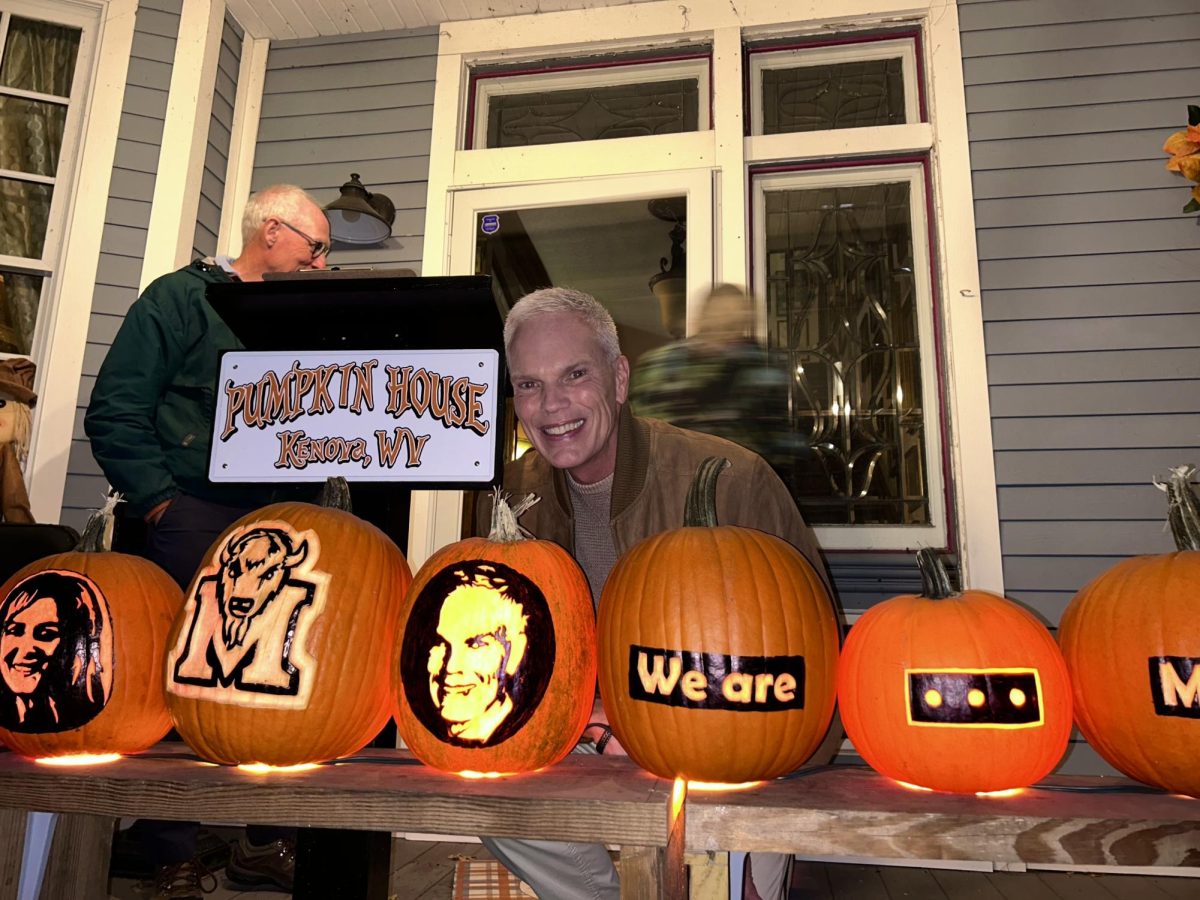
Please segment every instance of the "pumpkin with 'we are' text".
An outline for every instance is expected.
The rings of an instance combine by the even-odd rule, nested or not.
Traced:
[[[517,517],[537,499],[531,494],[510,507],[504,495],[494,494],[491,527],[488,538],[468,538],[437,551],[417,572],[406,602],[395,664],[396,722],[409,749],[426,764],[447,772],[505,774],[535,770],[555,763],[568,753],[583,731],[593,704],[596,667],[594,612],[587,580],[577,563],[558,544],[529,538],[517,525]]]
[[[834,706],[838,627],[832,602],[821,578],[799,551],[781,539],[754,529],[716,524],[716,481],[727,460],[712,457],[700,465],[687,500],[683,527],[655,535],[636,544],[617,562],[603,590],[599,613],[600,683],[602,702],[615,735],[634,761],[657,776],[707,782],[736,783],[773,778],[797,768],[815,752],[830,724]]]

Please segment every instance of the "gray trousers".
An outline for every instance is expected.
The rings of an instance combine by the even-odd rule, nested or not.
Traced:
[[[617,872],[605,847],[599,844],[524,840],[505,838],[481,837],[482,844],[512,873],[532,887],[540,900],[619,900],[620,890]],[[749,866],[754,888],[761,900],[786,900],[792,864],[792,855],[770,853],[748,853]]]

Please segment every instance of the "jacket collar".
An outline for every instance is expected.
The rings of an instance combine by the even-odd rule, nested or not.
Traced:
[[[650,449],[650,429],[647,421],[633,416],[627,403],[620,407],[618,417],[618,437],[616,467],[614,473],[610,512],[610,519],[614,520],[631,505],[641,492],[644,486],[649,465]],[[569,518],[573,513],[565,470],[554,469],[553,476],[556,500]]]

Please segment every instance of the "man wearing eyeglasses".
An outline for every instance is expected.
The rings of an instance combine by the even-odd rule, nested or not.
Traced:
[[[202,259],[152,282],[130,308],[99,371],[84,424],[95,457],[111,485],[124,495],[129,511],[144,519],[147,530],[144,553],[186,589],[206,550],[230,523],[273,499],[271,488],[257,485],[210,485],[206,473],[215,409],[220,352],[243,347],[206,300],[207,286],[216,283],[263,280],[264,274],[324,268],[330,240],[329,224],[321,207],[302,189],[287,184],[264,188],[248,200],[242,222],[243,249],[236,259],[222,257]],[[198,823],[138,822],[147,853],[159,868],[155,897],[200,899],[199,871],[195,863]],[[229,872],[231,879],[290,888],[295,856],[288,835],[278,829],[252,828],[235,849]]]

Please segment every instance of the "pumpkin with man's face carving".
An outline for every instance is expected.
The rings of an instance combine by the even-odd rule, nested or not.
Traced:
[[[551,542],[526,538],[515,520],[537,498],[527,497],[510,508],[504,496],[493,497],[492,526],[488,538],[470,538],[438,550],[419,570],[408,593],[394,662],[396,721],[408,748],[427,765],[449,772],[508,773],[531,771],[553,764],[566,755],[582,733],[592,707],[596,668],[593,608],[586,576],[565,550]]]
[[[1195,471],[1190,466],[1173,469],[1168,483],[1160,486],[1168,492],[1170,524],[1178,552],[1133,557],[1116,564],[1079,591],[1063,614],[1058,637],[1072,678],[1077,724],[1089,743],[1108,763],[1128,776],[1169,791],[1200,797],[1200,771],[1196,758],[1200,740],[1200,512],[1189,482]]]
[[[977,589],[955,594],[934,551],[920,550],[918,557],[925,585],[922,596],[898,596],[870,608],[850,629],[839,664],[838,695],[843,724],[858,753],[878,772],[896,780],[931,789],[963,793],[1000,791],[1025,786],[1049,774],[1065,752],[1072,724],[1071,690],[1062,656],[1047,628],[1026,610],[1006,598]]]
[[[213,545],[190,587],[171,634],[164,673],[169,708],[179,734],[202,758],[219,763],[288,766],[325,761],[351,754],[373,739],[389,718],[391,641],[411,574],[402,553],[381,530],[348,512],[349,494],[344,481],[332,479],[322,505],[292,502],[269,505],[236,521]]]
[[[617,563],[605,584],[599,612],[600,693],[615,736],[637,764],[660,777],[710,782],[737,783],[776,777],[797,768],[817,749],[833,716],[838,628],[831,599],[813,566],[788,542],[755,529],[715,524],[715,481],[728,460],[713,458],[701,464],[688,499],[683,527],[647,538],[630,549]]]
[[[153,745],[170,730],[159,670],[172,618],[182,602],[181,590],[163,570],[144,559],[107,550],[114,500],[91,519],[76,550],[40,559],[16,573],[0,589],[0,742],[30,758],[137,753]]]

